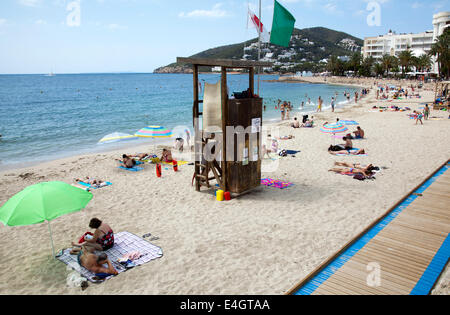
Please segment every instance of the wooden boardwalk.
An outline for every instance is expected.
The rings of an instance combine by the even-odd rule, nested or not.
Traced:
[[[302,295],[404,295],[411,294],[424,295],[429,294],[435,283],[448,262],[450,254],[450,164],[448,162],[392,208],[386,214],[347,245],[339,252],[318,268],[309,276],[289,292],[289,294]]]

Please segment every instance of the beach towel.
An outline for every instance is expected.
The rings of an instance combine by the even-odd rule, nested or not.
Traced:
[[[76,182],[80,185],[91,189],[97,189],[109,186],[113,185],[109,182],[103,183],[107,185],[98,186],[96,185],[91,185],[91,184],[79,181],[80,182]]]
[[[290,150],[286,150],[286,153],[289,155],[294,155],[301,152],[301,151]]]
[[[189,162],[185,161],[177,161],[178,166],[183,165],[189,164]],[[173,162],[162,162],[162,164],[169,165],[173,165]]]
[[[268,187],[272,187],[280,189],[284,189],[295,185],[293,183],[285,182],[268,178],[263,178],[265,179],[261,179],[261,185],[267,186]]]
[[[137,172],[142,170],[145,168],[134,166],[136,167],[131,168],[127,168],[123,166],[120,166],[117,168],[128,171]]]
[[[345,125],[359,125],[359,123],[355,122],[357,121],[351,120],[340,120],[339,122]]]
[[[115,244],[112,248],[104,252],[107,254],[109,259],[119,274],[128,270],[128,269],[118,262],[124,255],[138,251],[142,256],[132,262],[137,266],[140,266],[153,260],[162,257],[163,253],[161,248],[129,232],[118,232],[120,233],[114,234]],[[78,264],[77,255],[70,255],[71,248],[63,250],[62,255],[56,258],[70,267],[74,270],[80,273],[80,275],[92,282],[97,282],[93,279],[96,275]],[[112,278],[114,276],[108,276],[106,279]]]

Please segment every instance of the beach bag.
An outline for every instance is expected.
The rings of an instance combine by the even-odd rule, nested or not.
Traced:
[[[288,155],[286,151],[287,150],[282,150],[279,152],[279,156],[284,157],[286,157]]]
[[[84,235],[80,238],[78,243],[80,244],[84,242],[85,242],[85,238],[88,234],[89,235],[93,236],[93,233],[89,232],[84,233],[86,234],[82,234]]]

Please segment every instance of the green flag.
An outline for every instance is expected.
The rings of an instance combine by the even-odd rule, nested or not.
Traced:
[[[295,19],[290,12],[285,9],[279,2],[275,0],[274,9],[274,14],[271,35],[270,39],[270,43],[273,44],[285,47],[289,46],[290,41],[296,20]]]

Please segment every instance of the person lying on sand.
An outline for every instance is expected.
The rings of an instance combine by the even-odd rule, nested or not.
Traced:
[[[164,149],[163,150],[162,155],[160,159],[162,162],[166,162],[169,163],[173,161],[172,154],[170,150]]]
[[[88,226],[92,229],[96,229],[92,237],[85,237],[84,242],[80,243],[72,242],[73,250],[72,248],[71,254],[78,253],[81,249],[81,247],[85,247],[87,251],[94,252],[95,250],[100,251],[106,251],[114,246],[114,233],[109,225],[96,218],[92,218]]]
[[[86,176],[85,179],[75,179],[76,182],[81,182],[92,185],[92,186],[101,187],[107,184],[104,181],[95,179],[91,179],[90,177]]]
[[[356,168],[352,167],[340,168],[333,168],[328,171],[333,172],[340,174],[349,175],[349,174],[354,175],[361,174],[367,177],[370,177],[374,175],[374,171],[375,169],[373,165],[370,165],[365,168]]]
[[[362,155],[366,154],[365,150],[363,149],[361,149],[357,151],[349,151],[345,150],[339,151],[333,151],[329,149],[329,153],[333,155]]]
[[[96,274],[102,273],[112,275],[117,275],[118,273],[104,252],[97,256],[96,254],[91,253],[83,247],[77,255],[77,259],[79,264],[84,267],[88,270]],[[104,267],[105,263],[108,267]]]

